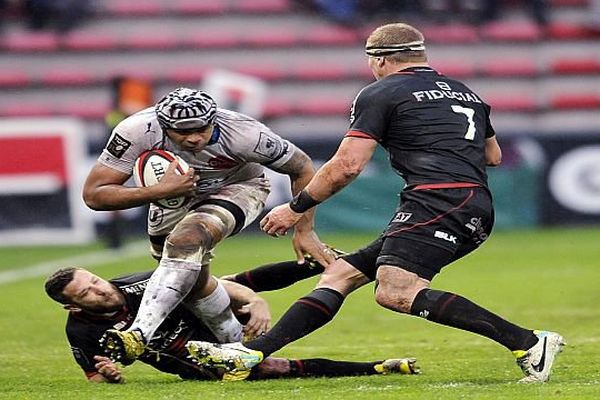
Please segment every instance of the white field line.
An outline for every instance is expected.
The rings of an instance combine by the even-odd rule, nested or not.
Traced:
[[[115,249],[104,250],[66,258],[54,260],[20,268],[16,268],[0,272],[0,285],[23,280],[47,275],[62,267],[78,266],[87,268],[135,257],[143,256],[145,253],[149,253],[149,245],[147,241],[132,242],[120,249],[114,250]],[[152,263],[149,255],[149,265]]]

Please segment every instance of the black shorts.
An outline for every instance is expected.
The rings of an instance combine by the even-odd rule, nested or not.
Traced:
[[[494,220],[494,215],[491,196],[488,190],[483,187],[413,190],[402,192],[400,206],[383,234],[367,246],[343,258],[371,279],[375,279],[377,267],[381,265],[393,265],[414,273],[425,279],[430,280],[445,266],[473,251],[486,240],[491,232]]]

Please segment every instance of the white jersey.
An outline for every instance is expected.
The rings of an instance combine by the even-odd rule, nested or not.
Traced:
[[[214,143],[207,145],[201,152],[183,151],[164,134],[158,122],[153,107],[141,111],[127,118],[116,126],[107,145],[98,160],[102,164],[131,176],[135,161],[143,151],[154,149],[164,149],[177,154],[192,167],[199,178],[197,182],[198,195],[205,195],[218,190],[229,184],[246,181],[264,175],[263,165],[276,168],[286,163],[296,151],[296,146],[274,133],[262,123],[248,116],[230,110],[218,109],[213,139]]]

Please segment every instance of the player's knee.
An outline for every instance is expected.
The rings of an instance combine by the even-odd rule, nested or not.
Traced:
[[[338,259],[328,267],[322,275],[317,285],[317,288],[327,287],[335,290],[345,296],[369,282],[367,277],[344,260]]]
[[[228,220],[218,213],[196,212],[180,222],[166,240],[165,247],[166,255],[171,258],[187,258],[200,252],[203,253],[213,248],[215,244],[221,240],[231,232],[230,224]]]
[[[378,304],[383,307],[397,312],[404,313],[409,313],[411,307],[412,301],[409,297],[402,293],[393,292],[388,288],[379,284],[375,292],[375,299]]]
[[[210,242],[210,239],[206,233],[199,229],[183,229],[172,233],[166,240],[164,252],[168,258],[185,259],[190,255],[196,253],[201,248],[205,247],[205,244]]]
[[[383,266],[379,268],[377,275],[377,286],[375,296],[377,303],[384,307],[398,312],[409,313],[415,296],[421,290],[428,285],[415,274],[396,267],[391,267]]]

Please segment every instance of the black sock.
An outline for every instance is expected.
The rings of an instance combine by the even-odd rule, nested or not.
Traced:
[[[452,293],[428,289],[423,289],[416,295],[411,308],[411,314],[422,317],[434,322],[479,334],[498,342],[512,351],[528,349],[536,343],[538,339],[531,330],[525,329],[511,323],[473,303],[467,299]]]
[[[316,330],[331,320],[338,311],[344,300],[343,295],[336,291],[328,288],[319,288],[314,290],[308,295],[296,301],[281,318],[269,332],[255,339],[245,343],[248,348],[261,351],[265,357],[280,349],[289,343],[301,338]]]
[[[331,377],[348,376],[371,375],[377,374],[374,366],[381,362],[360,362],[338,361],[323,359],[305,359],[301,360],[288,360],[290,364],[290,368],[289,377]]]
[[[234,276],[233,280],[240,284],[248,287],[257,292],[275,290],[287,287],[297,282],[317,275],[324,271],[324,268],[319,264],[315,262],[310,263],[306,262],[299,264],[295,261],[287,261],[260,266],[254,269],[242,272]]]

